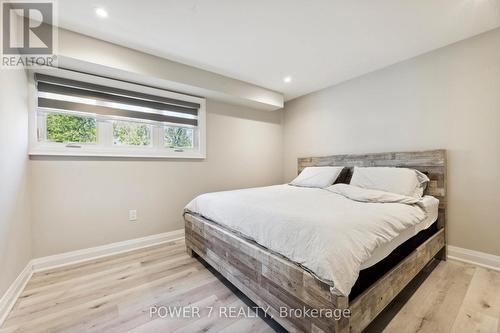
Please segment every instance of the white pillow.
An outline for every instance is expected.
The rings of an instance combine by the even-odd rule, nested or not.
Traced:
[[[367,189],[371,189],[395,193],[418,198],[422,197],[424,191],[429,178],[424,174],[414,169],[390,167],[355,167],[350,183],[352,185]]]
[[[333,184],[343,169],[343,167],[334,167],[326,166],[324,167],[306,167],[289,185],[304,187],[325,188]]]

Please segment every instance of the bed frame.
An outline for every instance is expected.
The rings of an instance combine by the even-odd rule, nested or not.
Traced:
[[[378,153],[358,155],[338,155],[322,157],[298,158],[298,172],[309,166],[344,166],[350,169],[355,166],[385,166],[413,168],[425,173],[431,180],[425,193],[437,197],[440,201],[438,222],[438,231],[363,292],[354,299],[350,300],[314,277],[307,271],[287,259],[216,224],[197,215],[185,213],[186,247],[191,255],[198,255],[218,271],[255,303],[262,308],[287,330],[291,332],[334,332],[338,333],[361,332],[434,257],[445,261],[446,189],[446,150],[434,150],[430,151]],[[309,315],[305,316],[299,310],[309,309]],[[323,315],[313,315],[313,309],[317,311]]]

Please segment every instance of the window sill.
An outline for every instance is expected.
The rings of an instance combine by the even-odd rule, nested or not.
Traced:
[[[140,149],[131,150],[127,149],[122,151],[113,149],[114,150],[95,149],[73,148],[60,148],[56,149],[52,148],[33,148],[29,150],[29,156],[73,157],[98,157],[121,158],[128,158],[132,159],[136,158],[157,159],[206,159],[206,154],[196,151],[192,151],[176,152],[168,150],[166,151],[152,150],[154,151],[148,151]]]

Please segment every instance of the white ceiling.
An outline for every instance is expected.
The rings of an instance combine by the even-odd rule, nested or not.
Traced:
[[[60,26],[74,31],[248,82],[283,93],[287,100],[306,94],[495,28],[500,26],[500,0],[251,0],[59,0],[58,5]],[[95,7],[103,7],[110,13],[107,19],[95,17]],[[282,81],[285,76],[291,76],[293,81],[287,84]]]

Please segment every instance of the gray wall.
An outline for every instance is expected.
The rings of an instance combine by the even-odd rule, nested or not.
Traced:
[[[28,125],[27,80],[24,70],[0,70],[0,154],[1,158],[0,167],[0,295],[2,295],[26,265],[31,258],[31,247],[30,196],[28,182],[29,174],[27,129]]]
[[[345,153],[355,153],[444,148],[448,150],[449,165],[448,182],[449,197],[448,236],[449,244],[469,249],[500,255],[500,222],[499,218],[500,198],[497,193],[500,186],[500,28],[481,35],[323,90],[286,103],[284,115],[284,174],[287,181],[296,175],[298,157]]]
[[[214,191],[275,184],[282,181],[282,145],[281,112],[261,111],[208,100],[207,105],[207,160],[196,160],[72,159],[68,158],[48,159],[32,159],[34,256],[38,257],[120,241],[183,228],[182,212],[185,205],[198,194]],[[128,209],[138,209],[139,222],[128,221]]]

